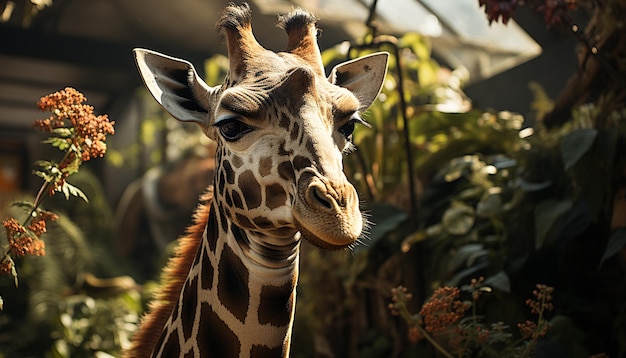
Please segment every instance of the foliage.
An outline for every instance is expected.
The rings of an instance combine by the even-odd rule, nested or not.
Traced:
[[[576,7],[576,0],[532,0],[528,1],[510,0],[478,0],[481,7],[485,6],[485,12],[490,24],[494,21],[498,21],[501,19],[504,24],[507,24],[510,18],[512,18],[518,6],[527,6],[535,10],[543,13],[545,22],[550,25],[554,25],[561,24],[569,11]]]
[[[575,81],[571,88],[584,88],[567,98],[549,99],[537,84],[529,84],[535,94],[536,123],[528,124],[519,114],[471,109],[461,89],[468,73],[462,68],[451,71],[439,66],[432,58],[428,39],[409,33],[399,39],[400,69],[393,58],[382,94],[365,116],[372,128],[357,127],[353,137],[358,150],[345,159],[347,172],[364,197],[368,218],[373,224],[365,244],[349,252],[320,252],[303,243],[298,297],[292,347],[292,357],[335,356],[433,356],[432,346],[451,355],[520,356],[538,355],[556,349],[565,356],[588,356],[592,352],[607,351],[618,357],[626,352],[626,325],[624,261],[625,233],[624,167],[625,119],[623,87],[618,84],[626,70],[620,53],[589,44],[589,38],[601,40],[619,30],[620,8],[616,2],[579,2],[600,14],[592,19],[590,31],[581,40],[589,53],[594,49],[619,76],[588,76],[608,81],[606,85]],[[31,289],[48,293],[54,300],[38,298],[40,317],[47,317],[54,339],[48,339],[49,355],[114,355],[132,331],[141,308],[140,299],[132,288],[106,298],[73,291],[71,295],[59,297],[59,287],[69,287],[48,277],[62,277],[63,265],[51,264],[45,272]],[[155,146],[149,157],[156,164],[171,156],[151,139],[168,136],[162,143],[180,143],[185,131],[170,130],[168,119],[157,118],[141,130],[144,145]],[[567,21],[570,2],[558,1],[547,5],[560,7],[545,15],[552,26]],[[207,83],[216,83],[223,74],[225,58],[219,57],[206,62]],[[522,299],[539,281],[555,287],[553,314],[547,286],[539,286],[534,298],[527,303],[535,312],[530,314]],[[323,53],[324,62],[328,65],[348,57],[344,44]],[[514,1],[482,1],[492,21],[506,20],[510,13],[497,13],[489,5],[507,5]],[[420,200],[417,212],[409,212],[409,190],[416,190]],[[133,148],[116,154],[119,163],[141,152]],[[407,130],[414,171],[409,173],[408,153],[402,134]],[[581,53],[582,73],[596,57]],[[404,81],[405,114],[398,89],[400,74]],[[400,317],[389,314],[388,305],[391,301]],[[54,256],[28,258],[31,264]],[[410,176],[418,180],[414,188],[408,187]],[[349,57],[369,52],[352,49]],[[26,332],[32,325],[24,325],[14,331]],[[57,291],[44,283],[57,282]],[[521,321],[516,330],[506,325]],[[405,128],[403,114],[407,115],[409,128]],[[6,353],[25,352],[16,348]]]
[[[101,357],[116,355],[128,342],[128,337],[134,330],[142,309],[139,294],[132,279],[125,277],[101,281],[89,273],[93,270],[103,272],[114,266],[106,258],[112,257],[104,241],[96,240],[102,235],[112,236],[112,214],[103,200],[104,196],[97,178],[80,168],[83,163],[93,158],[103,156],[106,150],[105,142],[107,134],[113,134],[113,124],[106,115],[98,116],[93,114],[93,107],[85,104],[86,98],[75,89],[67,88],[40,99],[38,107],[52,114],[49,118],[35,121],[34,127],[52,135],[42,143],[62,151],[61,160],[37,161],[34,173],[44,180],[36,198],[17,201],[9,208],[11,216],[4,221],[6,235],[1,236],[8,243],[4,248],[3,270],[12,272],[13,278],[1,277],[0,282],[4,295],[6,310],[0,323],[0,356]],[[66,181],[70,176],[94,198],[89,208],[75,209],[81,205],[67,204],[69,196],[78,196],[87,202],[87,194]],[[86,228],[88,236],[71,220],[62,211],[68,212]],[[46,198],[48,207],[55,207],[55,213],[41,208]],[[55,202],[54,193],[63,193],[65,200]],[[9,290],[11,284],[17,285],[18,264],[21,284]],[[50,237],[45,246],[43,240]]]
[[[431,57],[431,49],[428,39],[417,34],[409,33],[398,39],[402,69],[397,68],[395,58],[390,59],[388,73],[379,98],[363,116],[371,127],[357,126],[353,135],[353,140],[358,149],[354,154],[346,158],[347,170],[353,173],[353,181],[361,193],[365,194],[368,201],[379,201],[390,196],[398,196],[399,180],[406,182],[408,166],[405,144],[401,134],[404,129],[404,124],[400,96],[398,89],[399,75],[403,76],[405,100],[407,104],[406,113],[412,137],[412,151],[423,149],[436,153],[443,146],[453,145],[453,136],[446,132],[437,137],[437,141],[425,141],[434,132],[448,131],[448,124],[456,121],[458,117],[465,118],[460,112],[469,110],[469,101],[460,89],[461,84],[467,80],[467,70],[461,68],[451,71],[440,67]],[[375,50],[350,51],[346,54],[346,48],[343,44],[324,51],[322,56],[327,65],[342,61],[348,56],[362,56]],[[428,118],[434,109],[439,111],[439,120],[432,121]],[[430,133],[424,133],[424,127],[429,127]],[[438,127],[431,127],[433,121],[437,123]],[[406,197],[406,190],[401,195]]]
[[[128,277],[117,277],[106,280],[97,279],[89,272],[97,272],[109,276],[116,273],[120,266],[120,262],[112,263],[107,261],[106,257],[112,257],[111,252],[99,244],[96,235],[89,236],[64,214],[59,213],[59,220],[50,223],[46,236],[54,238],[47,243],[45,256],[31,257],[20,262],[20,287],[11,289],[12,284],[7,276],[0,280],[0,287],[5,293],[5,309],[0,327],[0,356],[15,357],[19,356],[82,357],[104,356],[103,352],[115,357],[129,343],[127,337],[133,333],[143,309],[141,297],[134,281]],[[21,219],[27,214],[14,208],[14,217]],[[93,198],[104,193],[100,192],[89,196]],[[96,223],[83,218],[83,223]]]
[[[160,165],[172,163],[189,153],[193,153],[204,156],[208,155],[206,147],[209,140],[199,129],[197,125],[186,124],[176,120],[161,108],[144,87],[137,90],[134,96],[141,120],[138,126],[136,137],[128,146],[121,148],[111,148],[107,153],[106,160],[115,167],[133,169],[137,168],[143,172]]]
[[[581,69],[557,99],[548,98],[536,83],[529,84],[534,94],[535,124],[525,122],[520,115],[508,112],[485,112],[478,109],[446,111],[435,94],[453,92],[457,108],[463,108],[464,95],[458,89],[464,78],[462,69],[451,71],[441,68],[431,59],[427,40],[411,34],[399,39],[402,69],[396,68],[394,56],[381,96],[365,116],[372,129],[357,127],[354,136],[357,151],[346,158],[346,169],[368,203],[370,221],[384,228],[382,236],[373,236],[366,247],[360,247],[350,256],[304,250],[293,346],[312,346],[320,356],[431,356],[424,339],[412,345],[411,323],[395,321],[381,313],[395,286],[407,286],[416,299],[406,303],[409,312],[420,312],[424,300],[443,286],[462,289],[472,285],[471,277],[483,276],[493,292],[475,303],[481,319],[468,318],[465,326],[503,329],[489,324],[500,322],[524,322],[529,318],[519,298],[539,281],[556,287],[555,306],[550,332],[544,337],[538,337],[528,353],[556,350],[567,356],[584,356],[603,351],[619,357],[626,352],[624,251],[626,247],[624,183],[626,123],[623,82],[616,81],[624,77],[623,46],[600,48],[608,35],[614,45],[621,40],[619,14],[623,14],[623,5],[580,1],[582,7],[593,10],[588,30],[573,33],[590,53],[581,53]],[[408,174],[407,152],[403,146],[400,98],[397,90],[399,73],[404,74],[410,149],[413,155],[415,172]],[[415,217],[407,215],[409,191],[415,189],[421,199]],[[346,56],[345,44],[323,53],[326,64]],[[554,27],[569,20],[569,7],[548,14]],[[417,188],[408,188],[408,175],[418,178]],[[314,353],[295,351],[295,357],[311,357]],[[593,78],[606,78],[610,85],[603,85]],[[324,287],[323,293],[306,287]],[[551,2],[569,6],[572,2]]]
[[[130,344],[130,338],[136,329],[139,321],[139,315],[142,311],[140,294],[136,291],[131,290],[111,298],[99,298],[95,299],[87,295],[75,295],[59,302],[58,314],[58,327],[53,345],[47,355],[49,357],[114,357],[120,353],[120,348],[128,348]]]
[[[109,121],[107,115],[94,116],[92,106],[83,104],[86,100],[85,95],[70,87],[41,98],[37,105],[43,111],[48,111],[52,114],[46,119],[36,120],[33,126],[38,129],[52,134],[52,136],[42,142],[58,149],[64,153],[62,161],[39,161],[35,164],[40,168],[33,172],[44,180],[34,202],[17,202],[12,205],[25,209],[28,213],[22,223],[14,218],[6,218],[3,223],[5,228],[7,245],[3,247],[3,257],[0,263],[0,272],[13,276],[17,287],[18,281],[13,256],[22,257],[26,255],[40,256],[45,254],[45,243],[39,238],[46,232],[47,222],[59,219],[56,214],[41,209],[40,205],[47,196],[51,196],[56,192],[62,192],[68,200],[70,195],[79,197],[87,201],[87,198],[81,190],[67,182],[67,178],[78,171],[82,163],[96,157],[102,157],[106,151],[106,134],[114,134],[113,123]]]
[[[389,307],[393,314],[405,320],[409,327],[409,338],[413,343],[426,338],[444,357],[486,356],[491,357],[530,357],[539,339],[545,336],[550,327],[545,315],[553,310],[552,297],[553,288],[538,284],[533,292],[535,298],[526,300],[526,304],[530,307],[533,314],[537,315],[536,322],[528,320],[517,324],[519,339],[513,341],[513,333],[508,332],[509,326],[501,321],[495,322],[488,326],[483,322],[483,317],[477,314],[477,304],[482,295],[492,292],[492,288],[484,284],[484,278],[472,279],[470,284],[459,287],[441,287],[435,290],[432,295],[423,305],[418,314],[411,314],[406,304],[413,296],[402,286],[392,289],[392,302]],[[459,299],[461,291],[467,292],[471,299],[462,301]],[[466,316],[469,310],[470,315]]]

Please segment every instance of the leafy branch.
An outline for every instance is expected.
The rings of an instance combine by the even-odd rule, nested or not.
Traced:
[[[78,171],[82,163],[94,158],[103,156],[106,151],[106,136],[114,133],[114,122],[110,122],[107,115],[95,116],[93,107],[83,103],[87,100],[83,93],[69,87],[41,98],[37,105],[39,109],[52,113],[48,118],[36,120],[32,127],[52,135],[41,143],[48,144],[64,153],[61,161],[36,160],[34,174],[44,180],[33,202],[22,201],[11,204],[28,212],[23,222],[11,217],[5,219],[3,223],[6,233],[7,242],[1,246],[0,274],[8,274],[12,276],[17,287],[18,279],[14,258],[28,255],[41,256],[45,254],[45,244],[41,237],[47,231],[47,222],[57,220],[58,215],[40,208],[46,198],[60,191],[68,200],[72,195],[88,201],[86,195],[78,188],[68,183],[67,178]]]
[[[511,342],[513,334],[506,331],[509,327],[502,322],[495,322],[488,327],[482,322],[482,318],[477,312],[477,304],[481,296],[492,291],[491,287],[484,284],[484,278],[472,279],[470,284],[460,287],[441,287],[435,290],[432,295],[423,305],[418,314],[412,314],[407,306],[412,297],[405,287],[392,288],[392,302],[388,305],[392,313],[402,318],[409,326],[408,335],[410,340],[415,343],[423,339],[429,343],[443,356],[448,358],[478,355],[492,357],[509,356],[519,358],[531,357],[534,352],[537,341],[545,336],[550,326],[544,314],[553,310],[552,299],[553,288],[545,285],[538,284],[533,292],[534,297],[526,301],[532,313],[538,316],[536,320],[517,324],[521,336],[517,341]],[[471,301],[463,301],[459,299],[461,291],[471,294]]]

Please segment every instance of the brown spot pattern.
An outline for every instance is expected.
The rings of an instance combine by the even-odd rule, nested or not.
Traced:
[[[223,195],[224,194],[225,184],[226,182],[225,173],[223,169],[219,171],[219,175],[217,185],[217,192]]]
[[[157,354],[159,352],[155,350],[160,350],[161,347],[163,347],[163,345],[166,339],[169,337],[167,333],[167,331],[169,330],[165,329],[161,332],[161,334],[157,342],[154,347],[154,350],[156,351],[151,352],[151,356],[153,356]]]
[[[181,325],[185,341],[189,340],[191,337],[194,325],[196,310],[198,303],[198,294],[197,286],[198,280],[197,276],[190,281],[186,285],[182,294],[182,306],[180,314]]]
[[[257,217],[256,216],[253,220],[254,224],[259,228],[264,229],[270,228],[274,226],[272,221],[270,221],[267,217],[261,216]]]
[[[306,148],[308,152],[314,154],[316,151],[313,141],[309,138],[306,143]]]
[[[227,205],[228,206],[232,207],[233,205],[233,199],[232,195],[233,191],[231,190],[229,190],[224,193],[224,197]]]
[[[294,158],[293,162],[293,166],[295,170],[299,171],[303,169],[311,167],[312,163],[311,163],[310,159],[299,155]]]
[[[226,230],[228,226],[227,227],[228,223],[227,218],[224,208],[221,206],[219,206],[219,211],[220,217],[219,219],[220,223],[220,227]],[[211,249],[212,252],[215,252],[215,244]]]
[[[238,338],[228,325],[220,319],[207,302],[203,302],[201,306],[201,319],[199,323],[197,341],[199,349],[199,357],[238,357],[240,354],[241,344]]]
[[[226,181],[227,183],[231,185],[235,183],[235,173],[229,161],[224,161],[223,164],[223,170],[225,171]]]
[[[243,215],[239,213],[236,213],[236,220],[239,225],[244,228],[251,229],[255,228],[255,227],[247,216]]]
[[[266,207],[273,210],[281,206],[285,205],[287,197],[287,194],[285,190],[282,185],[275,183],[265,187],[265,195]]]
[[[279,126],[285,129],[288,129],[290,125],[291,121],[289,117],[286,113],[282,112],[281,111],[280,116]]]
[[[238,181],[238,185],[241,191],[245,198],[245,202],[248,209],[253,209],[258,208],[261,204],[262,197],[261,196],[261,187],[255,177],[254,173],[250,170],[247,170],[239,175]]]
[[[179,301],[177,301],[173,308],[172,313],[171,315],[172,319],[177,319],[179,317],[179,313],[180,305]]]
[[[239,192],[235,191],[236,190],[231,190],[230,192],[232,196],[232,201],[230,205],[231,206],[232,206],[239,209],[245,210],[245,207]]]
[[[167,341],[162,348],[160,356],[163,357],[174,357],[179,356],[180,351],[180,347],[178,337],[177,330],[172,332],[167,339]],[[161,347],[160,343],[157,347]]]
[[[237,155],[233,155],[231,159],[232,165],[236,168],[240,168],[243,164],[244,163],[242,158]]]
[[[212,288],[213,284],[214,269],[212,264],[206,251],[207,250],[202,250],[203,254],[201,270],[201,287],[207,290]]]
[[[258,170],[261,177],[265,177],[271,174],[272,164],[273,162],[272,157],[268,156],[260,159],[259,164],[259,168]]]
[[[245,239],[244,234],[241,229],[235,226],[236,225],[231,225],[231,231],[237,242],[243,242],[247,241]]]
[[[210,211],[209,216],[207,222],[207,238],[209,246],[209,250],[212,252],[215,252],[218,235],[219,230],[217,220],[217,210],[213,206]]]
[[[283,180],[292,182],[295,181],[295,175],[292,164],[288,161],[284,161],[278,165],[278,169],[277,170],[280,177]]]
[[[259,323],[264,324],[270,324],[279,327],[288,325],[291,318],[291,305],[294,298],[293,295],[293,286],[289,284],[286,284],[282,286],[263,286],[261,293],[261,299],[258,311],[258,315]]]
[[[201,244],[198,248],[192,267],[198,266],[199,265],[201,261],[202,253],[204,250]]]
[[[298,123],[296,122],[294,122],[291,132],[290,136],[292,141],[294,141],[295,142],[299,136],[300,132],[300,127]]]
[[[278,358],[283,357],[282,352],[282,347],[277,347],[271,348],[264,346],[258,345],[254,345],[252,348],[250,356],[252,357],[259,358]]]
[[[291,154],[293,152],[291,151],[286,149],[285,146],[285,142],[282,142],[279,146],[278,151],[278,155],[282,157],[283,156],[287,156]]]
[[[249,274],[242,261],[232,250],[228,245],[224,245],[220,260],[218,272],[218,296],[220,301],[239,321],[244,322],[246,317],[249,304],[249,293],[248,286]]]

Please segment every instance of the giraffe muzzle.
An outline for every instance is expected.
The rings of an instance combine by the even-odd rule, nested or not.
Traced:
[[[309,186],[306,195],[307,201],[310,205],[315,206],[319,206],[319,210],[334,210],[336,206],[342,206],[341,204],[346,202],[343,198],[335,197],[329,194],[327,188],[319,184],[314,184]]]
[[[313,175],[300,179],[298,187],[298,199],[294,208],[294,217],[296,225],[303,237],[316,246],[326,249],[339,249],[353,244],[361,235],[363,228],[363,220],[359,205],[358,196],[353,186],[345,179],[332,181],[320,175]]]

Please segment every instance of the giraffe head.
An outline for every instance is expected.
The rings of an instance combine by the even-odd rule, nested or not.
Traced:
[[[227,218],[239,227],[257,234],[264,239],[262,245],[274,247],[299,240],[298,232],[312,243],[323,248],[336,249],[351,245],[361,236],[364,224],[357,194],[343,172],[342,155],[350,146],[351,135],[355,124],[366,124],[358,115],[376,99],[385,76],[388,54],[378,53],[340,64],[333,68],[329,76],[325,76],[316,36],[315,18],[306,11],[296,10],[278,20],[289,37],[285,52],[273,52],[260,46],[252,33],[250,8],[245,5],[226,7],[216,27],[224,36],[228,48],[229,73],[223,85],[211,87],[202,80],[189,62],[142,49],[135,49],[135,57],[143,79],[155,99],[176,119],[198,123],[206,134],[218,143],[215,195],[222,218]]]

